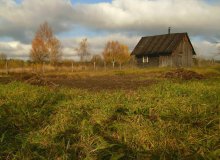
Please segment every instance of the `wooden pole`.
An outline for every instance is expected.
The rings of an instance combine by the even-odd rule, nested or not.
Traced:
[[[33,61],[31,64],[32,70],[32,72],[35,72],[35,65]]]
[[[74,71],[73,62],[72,63],[72,73]]]
[[[22,73],[24,73],[24,61],[22,61]]]
[[[6,60],[5,68],[6,72],[5,70],[6,74],[10,73],[8,71],[8,61]]]
[[[94,60],[94,70],[96,70],[96,62]]]
[[[45,62],[43,62],[42,67],[43,75],[45,72]]]
[[[104,68],[106,72],[106,62],[104,62]]]

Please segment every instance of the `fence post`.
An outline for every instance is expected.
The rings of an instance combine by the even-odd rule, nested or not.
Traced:
[[[45,62],[43,62],[42,67],[42,71],[44,75],[45,72]]]
[[[94,60],[94,70],[96,70],[96,62]]]
[[[34,62],[31,63],[32,70],[33,74],[35,71],[35,66]]]
[[[106,62],[104,62],[104,68],[106,72]]]
[[[71,69],[72,73],[74,71],[73,62],[72,60]]]
[[[22,61],[22,73],[24,73],[24,66],[25,64],[24,63],[26,62]]]
[[[10,73],[8,71],[8,61],[6,60],[5,68],[6,72],[5,70],[6,74]]]

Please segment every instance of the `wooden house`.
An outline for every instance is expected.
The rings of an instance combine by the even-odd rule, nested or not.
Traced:
[[[171,34],[159,35],[155,36],[143,37],[141,39],[131,54],[131,55],[135,57],[136,60],[138,65],[145,66],[159,66],[164,67],[168,66],[173,67],[189,67],[193,65],[193,58],[196,54],[193,47],[191,42],[187,33],[175,33]]]

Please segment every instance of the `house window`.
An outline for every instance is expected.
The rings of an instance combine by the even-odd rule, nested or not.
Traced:
[[[148,56],[143,56],[143,63],[149,63],[149,59]]]

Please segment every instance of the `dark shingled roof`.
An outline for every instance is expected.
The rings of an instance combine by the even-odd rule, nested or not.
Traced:
[[[178,46],[181,41],[184,37],[185,36],[187,37],[191,46],[192,46],[194,56],[196,54],[187,33],[174,33],[172,34],[159,35],[155,36],[143,37],[141,39],[131,54],[132,55],[137,55],[135,56],[142,55],[168,55],[172,53]]]

